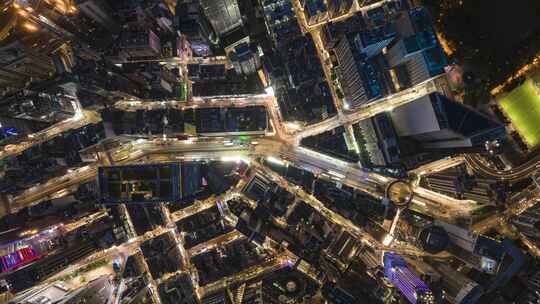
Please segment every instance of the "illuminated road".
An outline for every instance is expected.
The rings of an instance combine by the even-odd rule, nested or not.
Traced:
[[[148,162],[153,161],[161,161],[166,160],[171,161],[183,159],[208,159],[223,160],[228,161],[227,157],[232,154],[238,157],[242,155],[248,155],[249,150],[247,147],[236,145],[225,146],[222,140],[217,139],[212,141],[207,140],[190,142],[186,141],[137,140],[132,143],[120,146],[111,152],[116,164],[125,164],[143,160]],[[42,184],[35,185],[12,198],[8,198],[9,209],[7,213],[14,213],[23,208],[37,203],[64,189],[72,187],[95,179],[97,175],[97,168],[101,165],[100,161],[74,170],[63,176],[54,178]]]
[[[266,274],[274,272],[285,267],[289,265],[287,256],[283,255],[281,256],[273,257],[264,262],[259,265],[253,266],[243,270],[233,275],[225,277],[219,280],[200,287],[199,291],[202,297],[213,293],[226,288],[228,286],[248,281],[257,278]]]
[[[234,145],[226,146],[220,139],[189,142],[174,140],[163,141],[159,140],[137,140],[131,143],[122,145],[110,152],[116,164],[125,164],[140,161],[171,161],[183,159],[205,159],[228,160],[230,155],[236,155],[229,160],[239,160],[242,156],[246,158],[252,155],[266,155],[275,151],[289,161],[298,162],[304,168],[317,174],[325,174],[346,184],[379,198],[383,196],[387,184],[393,181],[393,179],[377,174],[364,171],[353,164],[341,161],[305,148],[299,147],[292,148],[284,143],[268,139],[261,140],[255,149],[245,146]],[[98,162],[77,169],[72,172],[26,190],[19,195],[9,200],[10,212],[14,212],[39,201],[66,188],[90,181],[96,177],[98,166],[102,164]],[[474,208],[474,202],[467,200],[459,200],[419,187],[414,187],[415,195],[411,208],[439,219],[448,220],[458,217],[466,217]]]
[[[114,107],[121,110],[126,111],[149,110],[168,109],[170,108],[182,110],[196,108],[220,108],[258,106],[265,106],[270,103],[268,99],[273,96],[261,94],[262,95],[248,95],[244,96],[240,95],[224,96],[202,97],[193,96],[189,103],[181,102],[174,100],[165,100],[161,101],[149,100],[121,100],[115,103]]]
[[[246,236],[236,230],[230,232],[219,236],[206,242],[197,245],[187,250],[190,257],[192,257],[212,250],[218,247],[220,247],[233,242],[237,240],[241,240],[246,239]]]
[[[471,154],[472,155],[466,155],[465,158],[468,165],[476,172],[483,176],[498,180],[505,181],[516,181],[527,178],[535,173],[540,169],[540,155],[533,158],[524,163],[513,168],[509,170],[500,170],[496,168],[491,166],[480,156]]]
[[[538,190],[525,190],[516,196],[518,197],[513,197],[509,200],[512,202],[510,206],[507,207],[505,211],[496,213],[472,225],[471,229],[479,233],[485,233],[492,229],[495,229],[499,226],[503,226],[508,225],[508,221],[511,217],[516,216],[522,213],[528,209],[533,207],[540,202],[540,194]]]
[[[50,127],[35,133],[27,135],[27,138],[15,144],[7,144],[0,153],[0,160],[10,156],[14,156],[34,146],[52,139],[66,131],[80,128],[89,124],[94,124],[100,122],[101,118],[98,113],[91,111],[81,111],[83,112],[78,112],[72,117],[62,121]]]
[[[64,232],[68,232],[76,230],[81,227],[108,216],[108,212],[105,210],[100,210],[100,211],[93,213],[82,218],[80,220],[63,225]]]
[[[316,135],[333,129],[341,125],[348,124],[354,124],[364,119],[372,117],[380,113],[392,111],[395,108],[404,105],[433,92],[438,91],[437,83],[444,75],[435,77],[415,86],[377,100],[367,105],[359,107],[353,111],[344,113],[343,115],[334,117],[323,121],[314,125],[312,125],[294,135],[298,143],[303,138]]]
[[[234,187],[234,188],[219,196],[212,196],[204,200],[200,201],[196,201],[191,205],[183,209],[177,211],[171,214],[171,218],[173,222],[177,222],[181,220],[191,216],[208,209],[214,206],[219,202],[225,202],[234,198],[239,195],[239,187]]]
[[[443,171],[445,170],[465,163],[465,156],[456,156],[454,157],[445,158],[426,164],[421,166],[413,170],[409,171],[409,175],[410,174],[420,177],[421,176],[430,174]]]
[[[287,146],[283,146],[276,155],[281,155],[284,159],[292,162],[298,165],[304,169],[312,172],[316,175],[322,175],[367,193],[377,198],[381,198],[385,195],[386,186],[394,180],[394,179],[378,174],[364,171],[353,164],[335,159],[317,152],[301,147],[291,148]],[[443,220],[450,222],[454,222],[457,218],[468,218],[476,206],[475,202],[468,200],[458,200],[418,186],[413,185],[414,195],[410,208],[421,213]],[[272,146],[276,146],[275,142]]]
[[[331,222],[342,227],[354,237],[363,243],[373,248],[380,250],[384,250],[396,252],[404,254],[419,256],[427,255],[425,252],[407,244],[399,244],[399,246],[393,247],[392,245],[388,246],[383,245],[383,244],[361,228],[354,224],[349,220],[332,210],[326,207],[325,205],[312,195],[307,193],[301,188],[299,186],[293,185],[278,174],[266,167],[256,163],[252,164],[259,170],[265,173],[265,177],[269,177],[278,182],[278,184],[289,192],[292,193],[313,208]]]
[[[155,62],[159,62],[164,65],[171,65],[175,66],[179,65],[196,64],[200,64],[204,65],[209,64],[221,64],[226,65],[227,69],[231,67],[230,61],[228,60],[226,56],[213,56],[211,57],[191,57],[187,58],[175,57],[170,57],[158,59],[127,60],[121,63]]]

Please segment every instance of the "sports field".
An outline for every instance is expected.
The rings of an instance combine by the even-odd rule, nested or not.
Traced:
[[[500,100],[500,106],[504,113],[511,121],[514,126],[530,148],[535,148],[540,142],[540,88],[535,85],[533,81],[528,80],[523,84],[515,89],[506,96]]]

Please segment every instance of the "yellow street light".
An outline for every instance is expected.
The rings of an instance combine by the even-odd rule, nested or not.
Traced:
[[[20,9],[18,9],[17,12],[20,16],[24,17],[28,17],[28,15],[29,15],[27,11]]]
[[[27,30],[31,32],[35,32],[39,30],[39,27],[38,26],[34,24],[29,22],[25,22],[23,25],[23,27]]]

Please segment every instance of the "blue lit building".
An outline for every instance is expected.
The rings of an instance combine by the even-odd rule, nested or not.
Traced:
[[[434,303],[435,298],[428,286],[413,273],[409,269],[404,259],[398,254],[386,252],[383,257],[384,263],[384,274],[387,279],[398,288],[409,301],[409,302],[414,304],[419,303]]]
[[[262,3],[266,26],[271,38],[276,48],[280,49],[285,46],[291,41],[301,36],[301,30],[294,11],[292,3],[290,0],[276,1],[278,0],[264,0],[260,2]]]
[[[328,15],[326,2],[322,0],[302,0],[301,3],[304,9],[305,16],[309,25],[314,24],[324,20]]]
[[[416,8],[412,10],[394,14],[389,19],[387,10],[381,8],[369,11],[364,21],[364,26],[348,34],[337,43],[334,49],[339,66],[340,80],[346,100],[349,106],[354,107],[369,103],[393,93],[415,86],[436,76],[444,73],[444,68],[447,64],[447,59],[439,43],[428,14],[423,8]],[[325,30],[323,36],[330,45],[334,44],[331,30]]]
[[[347,103],[353,107],[359,106],[368,103],[392,93],[393,89],[390,76],[387,72],[387,65],[381,52],[386,47],[394,40],[395,34],[388,28],[383,29],[379,29],[375,32],[366,32],[352,33],[345,36],[336,46],[335,51],[339,66],[340,80]]]
[[[447,59],[439,43],[431,22],[431,20],[426,10],[422,8],[416,8],[401,15],[396,22],[396,28],[401,39],[392,44],[388,49],[386,56],[388,62],[389,68],[395,70],[400,87],[405,87],[413,86],[430,78],[444,73],[444,68],[447,64]]]
[[[261,66],[261,59],[260,59],[257,46],[246,43],[241,43],[235,47],[233,51],[229,54],[229,58],[238,74],[245,74],[247,75],[256,73]]]

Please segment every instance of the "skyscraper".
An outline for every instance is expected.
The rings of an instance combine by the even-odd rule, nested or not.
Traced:
[[[409,302],[414,304],[418,303],[422,303],[426,304],[430,303],[434,303],[434,297],[428,286],[413,273],[409,269],[404,259],[398,254],[388,252],[384,254],[384,276],[389,279],[391,283],[395,285],[409,301]]]
[[[502,140],[506,134],[504,125],[478,112],[439,93],[431,93],[415,101],[395,109],[390,114],[394,127],[399,137],[407,137],[417,142],[422,150],[437,150],[478,152],[485,150],[485,141]]]
[[[363,27],[354,30],[341,39],[334,49],[338,63],[340,75],[340,80],[346,100],[349,106],[356,107],[373,101],[388,95],[419,84],[443,73],[447,60],[432,27],[428,13],[423,9],[415,9],[408,11],[403,11],[395,18],[387,18],[383,8],[380,12],[376,10],[365,18]]]
[[[385,63],[380,51],[387,46],[394,38],[392,32],[374,36],[368,39],[361,33],[356,33],[350,34],[343,38],[336,46],[335,51],[339,65],[340,79],[347,102],[353,107],[368,103],[389,94],[392,90],[390,77],[385,68]]]
[[[396,30],[401,39],[397,40],[390,45],[385,56],[387,60],[389,67],[397,78],[396,84],[400,87],[407,87],[416,85],[430,78],[444,73],[444,68],[447,64],[447,59],[439,43],[428,14],[426,10],[422,8],[415,8],[400,15],[396,22]]]
[[[229,55],[229,57],[235,69],[238,74],[245,74],[247,75],[256,73],[261,66],[261,60],[259,56],[258,50],[256,45],[245,43],[241,43],[234,48]]]
[[[441,286],[444,291],[445,297],[449,298],[454,303],[462,304],[471,303],[476,303],[478,300],[484,293],[483,287],[468,277],[444,263],[432,263],[432,265],[441,275]]]
[[[204,12],[206,16],[212,25],[213,28],[218,35],[221,35],[231,31],[237,27],[242,25],[242,18],[239,9],[237,0],[201,0],[201,5]]]

